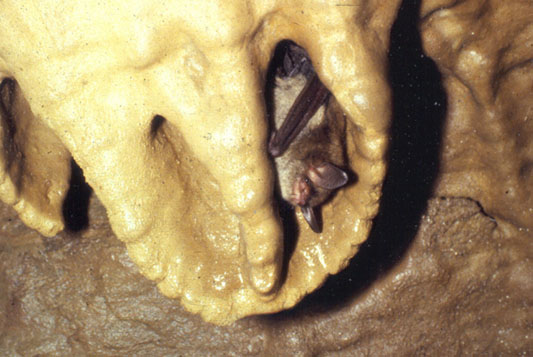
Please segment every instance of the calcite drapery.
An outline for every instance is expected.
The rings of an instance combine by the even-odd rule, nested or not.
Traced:
[[[186,308],[216,323],[226,323],[250,314],[278,311],[291,306],[345,265],[369,231],[370,221],[376,212],[385,170],[384,160],[390,105],[385,69],[389,29],[399,2],[361,1],[353,2],[285,1],[218,1],[193,3],[177,1],[160,5],[141,0],[124,3],[84,1],[74,3],[47,1],[28,4],[12,1],[0,3],[0,74],[13,89],[2,113],[3,155],[3,179],[0,189],[1,198],[15,207],[26,224],[49,236],[63,228],[60,206],[68,185],[70,153],[83,170],[87,180],[106,208],[115,234],[126,243],[130,255],[147,277],[157,281],[162,292],[171,297],[179,297]],[[284,270],[282,229],[272,198],[272,167],[265,150],[267,131],[262,94],[266,69],[275,44],[289,38],[306,48],[324,84],[331,90],[349,118],[346,140],[348,160],[358,182],[342,190],[322,210],[326,225],[323,234],[317,235],[309,230],[299,215],[299,239]],[[166,119],[159,125],[152,125],[155,115]],[[5,147],[15,148],[15,155]]]

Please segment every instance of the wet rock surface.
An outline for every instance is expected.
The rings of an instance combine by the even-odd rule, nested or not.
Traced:
[[[425,51],[435,62],[442,74],[442,82],[447,94],[447,115],[444,127],[440,161],[440,175],[437,181],[437,190],[440,195],[471,197],[480,202],[489,214],[525,229],[533,229],[533,109],[533,4],[529,1],[449,1],[429,0],[422,3],[420,28]]]
[[[152,282],[142,276],[127,255],[125,247],[111,232],[103,207],[93,197],[89,213],[89,227],[80,233],[62,233],[52,238],[45,238],[24,226],[9,207],[2,204],[0,242],[0,350],[2,355],[193,355],[346,355],[381,354],[391,355],[434,354],[448,355],[485,353],[511,355],[533,353],[532,335],[533,247],[531,234],[509,226],[501,227],[471,199],[431,198],[416,237],[391,269],[381,271],[377,261],[365,268],[378,270],[377,278],[369,283],[361,279],[362,271],[358,259],[365,259],[363,254],[356,256],[347,270],[329,281],[322,289],[308,297],[294,309],[278,314],[246,318],[226,327],[214,326],[185,311],[177,301],[164,297]],[[379,244],[380,237],[374,236],[365,245]],[[369,247],[362,247],[361,254],[367,252]]]
[[[51,238],[65,227],[61,209],[68,187],[71,157],[82,169],[86,180],[105,207],[114,234],[127,245],[129,257],[138,265],[142,274],[155,282],[166,297],[179,299],[189,312],[199,313],[207,321],[225,326],[245,316],[277,312],[291,307],[322,284],[328,276],[343,269],[367,237],[378,209],[385,172],[391,99],[386,73],[390,28],[401,0],[360,2],[360,6],[335,6],[318,0],[245,2],[233,0],[155,3],[148,0],[136,0],[134,6],[117,0],[106,2],[82,1],[73,6],[65,2],[40,2],[25,8],[11,2],[0,2],[0,169],[0,200],[13,206],[24,223]],[[266,146],[270,133],[265,106],[269,68],[277,44],[289,39],[306,50],[321,82],[339,104],[338,115],[346,115],[347,123],[342,136],[345,169],[352,174],[348,185],[321,205],[322,235],[314,234],[299,211],[280,217],[275,191],[276,177]],[[283,234],[289,220],[299,237],[295,240]]]
[[[389,164],[380,210],[371,233],[348,267],[291,310],[273,315],[248,317],[225,327],[216,327],[185,311],[177,301],[163,296],[152,281],[143,277],[128,256],[124,244],[113,236],[104,209],[93,195],[87,221],[82,219],[67,226],[79,233],[65,232],[48,239],[25,227],[11,208],[0,204],[0,355],[268,355],[529,355],[533,353],[532,333],[533,327],[533,234],[530,227],[531,200],[529,167],[531,127],[530,27],[517,25],[529,8],[527,1],[489,2],[479,8],[473,1],[426,1],[422,11],[427,23],[421,29],[427,52],[435,59],[436,65],[423,55],[412,15],[418,10],[405,2],[395,26],[411,28],[406,32],[393,28],[391,40],[391,77],[394,105]],[[466,49],[456,67],[452,48],[465,49],[457,39],[477,21],[476,29],[490,45],[484,46],[479,38],[471,39],[476,51],[490,66],[462,72],[474,63],[463,56],[474,52]],[[476,73],[496,74],[501,87],[494,98],[485,97],[492,83]],[[79,197],[73,195],[64,215],[79,218]],[[520,17],[505,17],[516,25],[506,27],[489,19],[520,11]],[[506,70],[505,61],[492,61],[499,52],[507,59],[516,58],[522,65]],[[505,46],[503,40],[517,37],[511,31],[518,28],[521,36],[514,46]],[[466,91],[488,99],[477,104]],[[497,40],[490,34],[505,29]],[[72,185],[85,190],[81,181]],[[465,75],[461,85],[457,73]],[[462,27],[455,22],[465,20]],[[453,26],[442,25],[448,20]]]

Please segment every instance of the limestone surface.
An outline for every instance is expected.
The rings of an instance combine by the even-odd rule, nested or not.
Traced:
[[[22,4],[18,1],[0,2],[0,78],[6,83],[2,116],[2,178],[0,197],[15,208],[26,224],[51,237],[65,226],[60,210],[69,180],[70,155],[83,170],[86,179],[106,209],[113,231],[126,245],[129,254],[145,276],[155,281],[166,296],[179,299],[189,311],[201,313],[204,318],[222,325],[251,314],[273,312],[290,307],[345,266],[367,236],[377,209],[386,168],[385,162],[391,107],[387,76],[387,53],[390,28],[400,1],[321,1],[214,1],[204,2],[174,1],[162,3],[144,0],[103,2],[88,0],[74,2],[50,1]],[[349,167],[356,179],[322,208],[323,221],[328,223],[320,236],[309,230],[300,214],[296,216],[296,237],[288,245],[273,195],[273,166],[267,154],[268,125],[265,116],[264,93],[267,68],[277,42],[288,38],[306,49],[324,85],[332,92],[348,119],[345,142]]]
[[[127,252],[127,246],[113,235],[105,208],[92,196],[87,229],[75,234],[64,231],[53,237],[43,237],[23,224],[29,218],[0,203],[0,355],[154,355],[275,356],[444,355],[482,355],[527,356],[533,353],[532,331],[533,321],[533,238],[527,218],[530,182],[513,180],[528,177],[516,169],[527,157],[529,139],[518,142],[517,138],[527,135],[531,116],[525,115],[521,124],[512,114],[511,105],[520,113],[527,113],[532,101],[527,90],[532,73],[523,54],[531,42],[530,1],[423,1],[421,35],[427,53],[435,58],[435,64],[422,53],[415,26],[416,9],[404,2],[391,34],[391,78],[394,106],[388,173],[380,208],[370,235],[345,270],[329,278],[325,285],[291,310],[272,315],[248,317],[222,327],[210,324],[185,310],[178,301],[162,295],[155,282],[144,278]],[[476,67],[476,62],[453,60],[468,45],[468,41],[449,47],[472,32],[491,33],[474,39],[477,51],[482,51],[492,66]],[[496,72],[506,83],[499,95],[478,104],[472,97],[488,91],[493,82],[485,80]],[[85,192],[78,173],[72,178],[67,199],[70,209],[63,208],[64,217],[76,216],[72,187]],[[506,77],[515,67],[502,71],[500,56],[521,61],[523,70]],[[506,185],[522,194],[510,201],[500,191]],[[469,86],[452,84],[465,74]],[[446,93],[440,90],[439,68]],[[517,48],[509,45],[520,37]],[[497,122],[505,135],[495,130]],[[483,85],[473,80],[477,74]],[[462,68],[452,65],[461,62]]]
[[[109,356],[177,356],[200,355],[225,356],[309,356],[323,355],[342,356],[377,355],[529,355],[533,350],[531,338],[533,275],[531,260],[533,253],[533,236],[514,229],[503,232],[492,218],[484,214],[476,202],[468,199],[431,199],[427,212],[420,221],[420,229],[409,248],[390,270],[382,270],[379,251],[373,247],[391,243],[396,239],[373,234],[348,269],[292,310],[274,315],[249,317],[223,327],[215,326],[188,312],[175,300],[163,296],[153,282],[143,277],[127,253],[125,245],[112,235],[103,206],[93,199],[88,229],[79,234],[62,233],[47,239],[24,225],[7,205],[0,205],[0,354],[8,356],[46,355]],[[370,284],[366,280],[369,271],[382,271]]]
[[[441,158],[441,175],[437,183],[437,191],[440,195],[476,198],[489,214],[523,229],[533,230],[533,134],[533,4],[529,1],[471,1],[424,1],[421,14],[421,27],[425,50],[434,59],[442,74],[447,94],[447,119],[445,124]]]

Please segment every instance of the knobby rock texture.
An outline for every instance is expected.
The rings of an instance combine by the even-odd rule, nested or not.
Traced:
[[[178,299],[189,311],[201,314],[208,321],[225,325],[247,315],[276,312],[293,306],[328,277],[346,266],[368,234],[378,209],[386,166],[385,158],[391,113],[391,97],[386,75],[389,34],[400,1],[358,1],[357,5],[344,0],[333,5],[317,0],[247,2],[223,0],[193,3],[176,0],[163,4],[145,0],[101,2],[86,0],[73,4],[63,1],[42,1],[26,7],[15,1],[0,2],[0,79],[3,84],[0,165],[0,197],[17,211],[24,222],[44,235],[53,236],[65,227],[61,206],[67,194],[72,158],[83,170],[84,176],[106,209],[113,231],[127,246],[129,255],[147,278],[155,281],[166,296]],[[310,230],[299,211],[292,216],[298,239],[289,243],[274,195],[274,171],[266,147],[269,131],[265,108],[266,71],[277,44],[289,39],[306,49],[322,82],[332,92],[347,119],[345,139],[347,165],[354,179],[322,207],[324,230],[319,236]]]
[[[369,237],[345,270],[330,278],[324,286],[290,310],[273,315],[247,317],[224,327],[212,325],[185,310],[178,301],[162,295],[153,281],[144,278],[127,254],[125,245],[112,234],[105,209],[94,194],[90,201],[87,228],[77,233],[65,232],[47,238],[24,226],[13,209],[2,204],[0,218],[0,351],[6,355],[251,355],[342,356],[365,355],[528,355],[533,353],[532,333],[533,319],[533,234],[531,230],[531,178],[532,98],[533,5],[527,1],[426,1],[421,4],[420,38],[412,18],[419,7],[405,0],[391,32],[390,60],[394,118],[390,133],[389,165],[380,208]]]

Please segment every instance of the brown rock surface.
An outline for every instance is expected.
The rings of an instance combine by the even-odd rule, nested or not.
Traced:
[[[528,139],[520,147],[512,144],[517,132],[530,138],[528,108],[531,103],[527,90],[531,71],[508,77],[503,92],[509,104],[526,113],[523,125],[500,109],[509,107],[502,104],[492,111],[481,110],[457,111],[462,92],[452,82],[454,68],[436,55],[439,48],[434,42],[428,51],[436,58],[448,96],[446,101],[433,65],[421,54],[415,33],[398,30],[406,23],[412,23],[412,8],[407,13],[404,5],[391,39],[391,78],[395,103],[389,171],[383,193],[382,205],[371,234],[349,266],[292,310],[275,315],[250,317],[226,327],[213,326],[186,312],[177,301],[161,296],[154,283],[144,278],[128,257],[124,245],[112,235],[103,207],[93,198],[89,212],[89,227],[80,233],[64,233],[52,238],[45,238],[25,227],[9,207],[0,205],[0,355],[292,355],[529,355],[533,353],[533,265],[533,241],[526,214],[531,195],[528,187],[527,170],[515,170],[527,157]],[[473,126],[494,133],[495,121],[508,133],[487,141],[486,131],[477,136],[467,130]],[[459,18],[463,7],[473,2],[427,1],[429,5],[457,4],[450,14]],[[519,195],[517,200],[502,199],[500,189],[509,184]],[[434,182],[438,183],[438,195],[471,196],[428,199]],[[527,11],[526,2],[514,1],[507,11]],[[481,175],[470,169],[479,160],[492,165],[482,165]],[[469,16],[469,22],[484,19],[486,26],[493,26],[482,16]],[[494,122],[486,121],[489,113],[496,113]],[[437,175],[437,162],[441,163],[441,176]],[[472,166],[461,160],[466,155]],[[463,123],[466,130],[457,134]],[[472,155],[472,146],[479,155]]]
[[[533,351],[531,338],[533,271],[530,259],[533,252],[531,236],[512,229],[503,234],[493,219],[484,214],[476,202],[466,199],[442,199],[431,200],[416,237],[406,253],[391,270],[366,287],[358,278],[368,266],[359,264],[356,257],[349,270],[290,312],[241,320],[227,327],[216,327],[185,311],[177,301],[164,297],[152,282],[142,276],[127,255],[124,245],[112,235],[103,207],[94,199],[90,209],[90,227],[81,234],[62,233],[54,238],[45,238],[24,226],[11,208],[1,205],[0,272],[1,295],[0,350],[2,355],[203,355],[351,355],[376,354],[398,355],[417,354],[463,355],[484,353],[516,355]],[[366,246],[361,252],[371,256],[372,247]]]
[[[431,0],[424,2],[421,13],[422,17],[421,28],[426,52],[434,59],[443,75],[443,84],[448,94],[448,113],[442,146],[442,165],[437,190],[441,195],[472,197],[479,201],[488,213],[522,228],[533,229],[533,114],[533,4],[530,0],[496,1],[452,1]]]

